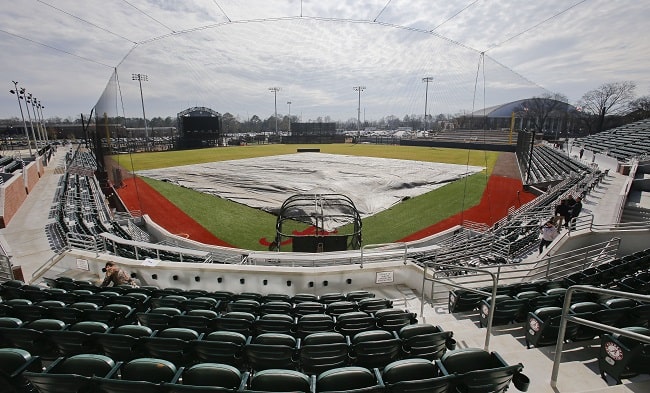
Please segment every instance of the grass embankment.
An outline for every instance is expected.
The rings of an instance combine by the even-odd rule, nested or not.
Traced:
[[[309,145],[303,147],[322,149],[322,153],[339,154],[482,166],[487,167],[487,170],[449,184],[425,194],[404,201],[382,212],[363,220],[363,244],[371,244],[393,242],[471,207],[479,203],[498,154],[493,152],[406,146],[351,144]],[[276,217],[271,214],[223,199],[164,182],[146,178],[144,180],[200,224],[222,240],[239,247],[255,250],[266,248],[259,243],[260,237],[272,240],[275,234]],[[122,160],[121,165],[128,169],[142,170],[229,160],[295,153],[301,145],[254,145],[250,146],[135,154],[127,161],[126,156],[112,157],[117,161]],[[285,222],[284,231],[304,229],[304,225],[296,223],[294,228],[288,228]],[[346,233],[344,226],[340,231]]]

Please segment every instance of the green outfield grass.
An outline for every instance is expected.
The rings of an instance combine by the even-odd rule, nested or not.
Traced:
[[[409,199],[373,216],[363,219],[363,244],[371,244],[393,242],[454,215],[479,203],[484,190],[499,153],[495,152],[407,146],[353,144],[335,144],[331,145],[259,145],[236,147],[225,147],[185,151],[161,152],[114,156],[115,161],[128,170],[143,170],[227,160],[295,153],[301,147],[320,148],[322,153],[377,157],[482,166],[488,169],[425,194]],[[230,201],[157,180],[144,178],[145,181],[200,224],[219,238],[237,247],[254,250],[266,249],[259,242],[260,238],[274,239],[276,218],[271,214]],[[305,225],[297,223],[292,229],[285,223],[283,230],[303,230]],[[347,233],[344,226],[340,232]]]

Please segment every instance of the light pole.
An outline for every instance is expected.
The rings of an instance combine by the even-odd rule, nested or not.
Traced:
[[[13,81],[12,82],[14,83],[15,89],[10,91],[11,94],[15,94],[16,95],[20,110],[22,120],[23,120],[24,129],[26,138],[27,138],[27,142],[29,150],[29,154],[32,155],[31,146],[27,129],[26,123],[23,112],[21,102],[20,104],[21,95],[24,91],[24,89],[19,90],[17,87],[18,83],[19,82]]]
[[[41,102],[39,99],[37,107],[39,109],[40,117],[44,134],[46,144],[49,143],[49,139],[44,121],[43,110],[45,108],[42,104],[41,106]]]
[[[278,130],[277,111],[277,92],[281,90],[281,88],[279,87],[271,87],[267,89],[272,92],[273,92],[274,96],[274,104],[275,112],[274,110],[275,124],[275,133],[277,137],[279,135]]]
[[[138,80],[139,84],[141,99],[145,132],[145,151],[149,151],[149,138],[146,118],[145,111],[142,88],[142,81],[148,81],[148,75],[144,74],[136,73],[138,74],[132,74],[132,80]]]
[[[37,102],[38,100],[30,94],[28,94],[29,100],[28,102],[30,102],[32,107],[32,112],[34,115],[34,120],[36,123],[39,140],[41,141],[41,147],[45,146],[44,145],[44,142],[43,133],[40,120],[40,117],[36,110],[37,106]],[[38,148],[38,143],[37,145],[37,150]]]
[[[287,100],[288,108],[289,125],[288,129],[290,136],[291,134],[291,106],[292,102]]]
[[[426,77],[422,78],[422,81],[426,83],[425,98],[424,122],[424,131],[426,134],[427,130],[427,118],[428,98],[428,90],[429,82],[432,82],[434,78],[432,77]]]
[[[357,133],[358,141],[360,141],[360,123],[361,125],[360,116],[360,102],[361,92],[367,88],[364,86],[356,86],[352,88],[354,89],[353,90],[358,92],[358,112]]]
[[[36,150],[38,150],[38,145],[35,134],[34,129],[33,123],[31,117],[28,104],[30,103],[31,95],[31,93],[25,93],[25,89],[21,87],[21,93],[23,93],[23,98],[25,99],[26,105],[26,110],[28,114],[28,119],[30,123],[32,138],[34,141]]]

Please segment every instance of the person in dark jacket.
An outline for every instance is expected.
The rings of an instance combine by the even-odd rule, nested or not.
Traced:
[[[577,197],[571,209],[571,219],[574,219],[578,217],[582,209],[582,199],[581,197]],[[572,228],[575,228],[575,222],[571,223],[573,224]]]
[[[567,217],[569,217],[569,210],[567,205],[567,201],[563,199],[555,208],[554,215],[554,224],[558,229],[562,227],[563,223],[566,224],[567,220]]]

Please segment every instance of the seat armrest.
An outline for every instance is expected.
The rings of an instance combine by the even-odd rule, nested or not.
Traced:
[[[185,368],[186,367],[180,367],[172,379],[170,383],[173,384],[179,383],[178,382],[182,375]]]

